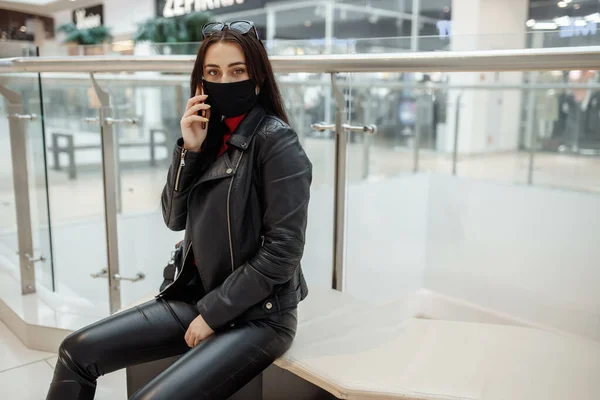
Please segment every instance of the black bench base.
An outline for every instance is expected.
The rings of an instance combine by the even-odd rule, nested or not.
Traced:
[[[260,375],[250,382],[233,396],[229,400],[330,400],[337,399],[333,395],[293,374],[274,365],[272,365]],[[128,398],[152,379],[175,362],[179,356],[142,364],[127,368],[127,386]]]

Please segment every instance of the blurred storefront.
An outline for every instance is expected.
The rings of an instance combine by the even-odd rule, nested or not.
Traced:
[[[25,56],[31,56],[36,54],[35,47],[43,45],[44,40],[54,38],[54,21],[52,17],[43,15],[12,10],[0,9],[0,58],[18,55]]]

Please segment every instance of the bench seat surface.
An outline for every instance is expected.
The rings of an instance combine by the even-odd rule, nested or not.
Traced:
[[[388,399],[535,400],[600,399],[600,343],[525,327],[477,323],[409,318],[397,311],[401,305],[391,303],[385,306],[369,305],[346,294],[331,290],[312,287],[309,295],[299,308],[299,326],[297,336],[290,350],[274,364],[287,370],[343,399]]]

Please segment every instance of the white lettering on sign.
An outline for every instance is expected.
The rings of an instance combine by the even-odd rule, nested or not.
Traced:
[[[163,17],[168,18],[170,18],[174,16],[174,12],[173,5],[174,5],[173,0],[166,0],[165,5],[163,9]]]
[[[86,12],[85,9],[77,9],[75,12],[75,23],[78,29],[85,29],[97,27],[101,26],[101,16],[98,14],[91,14],[86,16]]]
[[[244,4],[244,0],[166,0],[163,10],[163,17],[168,18],[189,14],[194,11],[204,11],[229,7],[236,5],[240,5]]]
[[[174,9],[174,15],[176,16],[180,16],[185,14],[184,3],[183,5],[184,0],[175,0]]]

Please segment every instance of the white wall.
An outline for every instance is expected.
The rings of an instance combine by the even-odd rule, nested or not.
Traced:
[[[105,25],[110,28],[113,35],[133,34],[137,28],[137,23],[141,22],[149,18],[155,17],[155,5],[154,0],[129,0],[125,2],[121,0],[104,0],[104,17]]]
[[[435,175],[430,178],[429,193],[427,251],[425,287],[455,297],[535,322],[600,340],[600,298],[599,294],[600,274],[600,196],[591,194],[536,187],[518,186]]]
[[[354,296],[372,303],[381,303],[404,294],[411,293],[424,286],[424,271],[426,258],[427,210],[429,203],[429,176],[424,174],[417,175],[404,175],[378,181],[351,184],[348,190],[347,203],[347,221],[345,289]]]
[[[72,22],[72,10],[63,10],[53,14],[55,30],[62,25],[67,24]],[[57,33],[54,39],[54,41],[58,43],[62,43],[65,37],[65,33]]]

